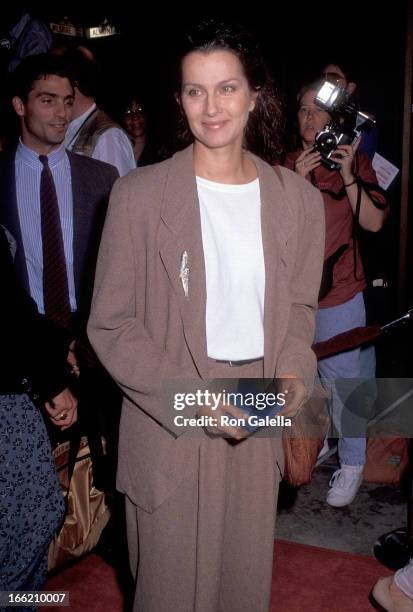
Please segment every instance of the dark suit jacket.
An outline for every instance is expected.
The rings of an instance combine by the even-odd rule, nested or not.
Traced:
[[[44,317],[38,315],[35,303],[22,288],[18,281],[6,235],[0,226],[0,262],[2,297],[0,301],[0,316],[2,352],[7,358],[2,361],[2,370],[0,378],[0,394],[21,393],[36,393],[41,401],[49,400],[57,395],[68,385],[66,361],[71,337],[68,332]]]
[[[76,319],[83,327],[88,315],[93,288],[94,274],[99,243],[109,197],[113,184],[119,175],[117,169],[110,165],[90,158],[72,153],[67,152],[70,161],[73,198],[73,243],[75,287],[78,310]],[[28,277],[17,207],[15,175],[15,154],[3,154],[0,158],[0,224],[4,226],[16,241],[16,248],[15,263],[19,279],[23,287],[29,292]]]

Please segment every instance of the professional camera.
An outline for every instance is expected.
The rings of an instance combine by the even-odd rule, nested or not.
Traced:
[[[332,121],[325,126],[321,131],[316,134],[313,150],[320,152],[322,163],[328,168],[334,170],[341,170],[341,164],[337,161],[331,159],[331,156],[339,145],[348,144],[352,144],[357,137],[359,137],[362,131],[370,129],[375,125],[376,121],[372,116],[360,111],[355,103],[350,97],[346,90],[326,80],[317,93],[314,102],[324,110],[330,113],[332,117]]]

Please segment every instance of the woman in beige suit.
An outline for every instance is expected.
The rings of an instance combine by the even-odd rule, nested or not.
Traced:
[[[280,107],[257,46],[246,33],[211,24],[199,27],[189,38],[181,63],[180,84],[177,100],[182,112],[181,135],[189,146],[165,162],[137,170],[118,181],[113,191],[100,252],[88,335],[100,359],[124,392],[120,436],[118,488],[126,494],[128,538],[131,567],[136,579],[135,611],[149,612],[267,612],[270,600],[276,503],[283,462],[280,440],[269,428],[251,436],[242,425],[240,407],[219,405],[213,410],[205,395],[190,400],[183,415],[170,393],[204,390],[212,379],[282,377],[290,399],[281,414],[293,417],[309,392],[317,363],[311,348],[324,245],[324,222],[321,195],[293,172],[272,169],[279,153]],[[193,423],[177,416],[194,417]],[[236,418],[228,424],[224,416]]]

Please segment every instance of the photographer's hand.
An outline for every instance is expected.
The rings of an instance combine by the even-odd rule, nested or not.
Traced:
[[[321,164],[321,157],[320,153],[309,148],[304,150],[297,158],[294,169],[296,173],[305,178],[309,172],[313,170]]]
[[[359,145],[360,139],[358,139],[351,145],[342,145],[338,146],[335,152],[331,157],[334,161],[338,161],[341,165],[340,173],[343,180],[344,185],[348,185],[355,180],[353,169],[353,165],[355,153]]]
[[[361,195],[359,217],[359,223],[362,228],[369,231],[377,232],[382,226],[385,215],[385,211],[380,209],[375,206],[371,198],[362,186],[357,182],[356,177],[353,171],[353,164],[354,156],[359,144],[360,140],[356,140],[352,145],[342,145],[338,147],[335,153],[334,159],[340,162],[341,166],[340,174],[341,174],[348,199],[354,214],[356,213],[359,189],[361,189]]]

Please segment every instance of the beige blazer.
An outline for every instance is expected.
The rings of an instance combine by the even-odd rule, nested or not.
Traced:
[[[205,321],[206,303],[206,283],[199,207],[191,146],[164,162],[133,171],[116,183],[112,193],[100,249],[88,334],[100,360],[125,393],[120,428],[118,487],[137,505],[150,513],[165,500],[185,478],[186,468],[193,460],[201,439],[185,435],[185,429],[173,425],[173,407],[163,400],[163,381],[167,379],[209,379]],[[285,168],[280,168],[280,176],[264,161],[252,156],[257,168],[260,185],[262,233],[266,280],[264,310],[264,376],[270,378],[289,373],[312,382],[316,367],[316,358],[310,347],[313,341],[315,323],[314,319],[321,276],[324,248],[324,211],[321,194],[307,182]],[[184,291],[180,274],[183,251],[188,255],[189,280],[188,297]]]

